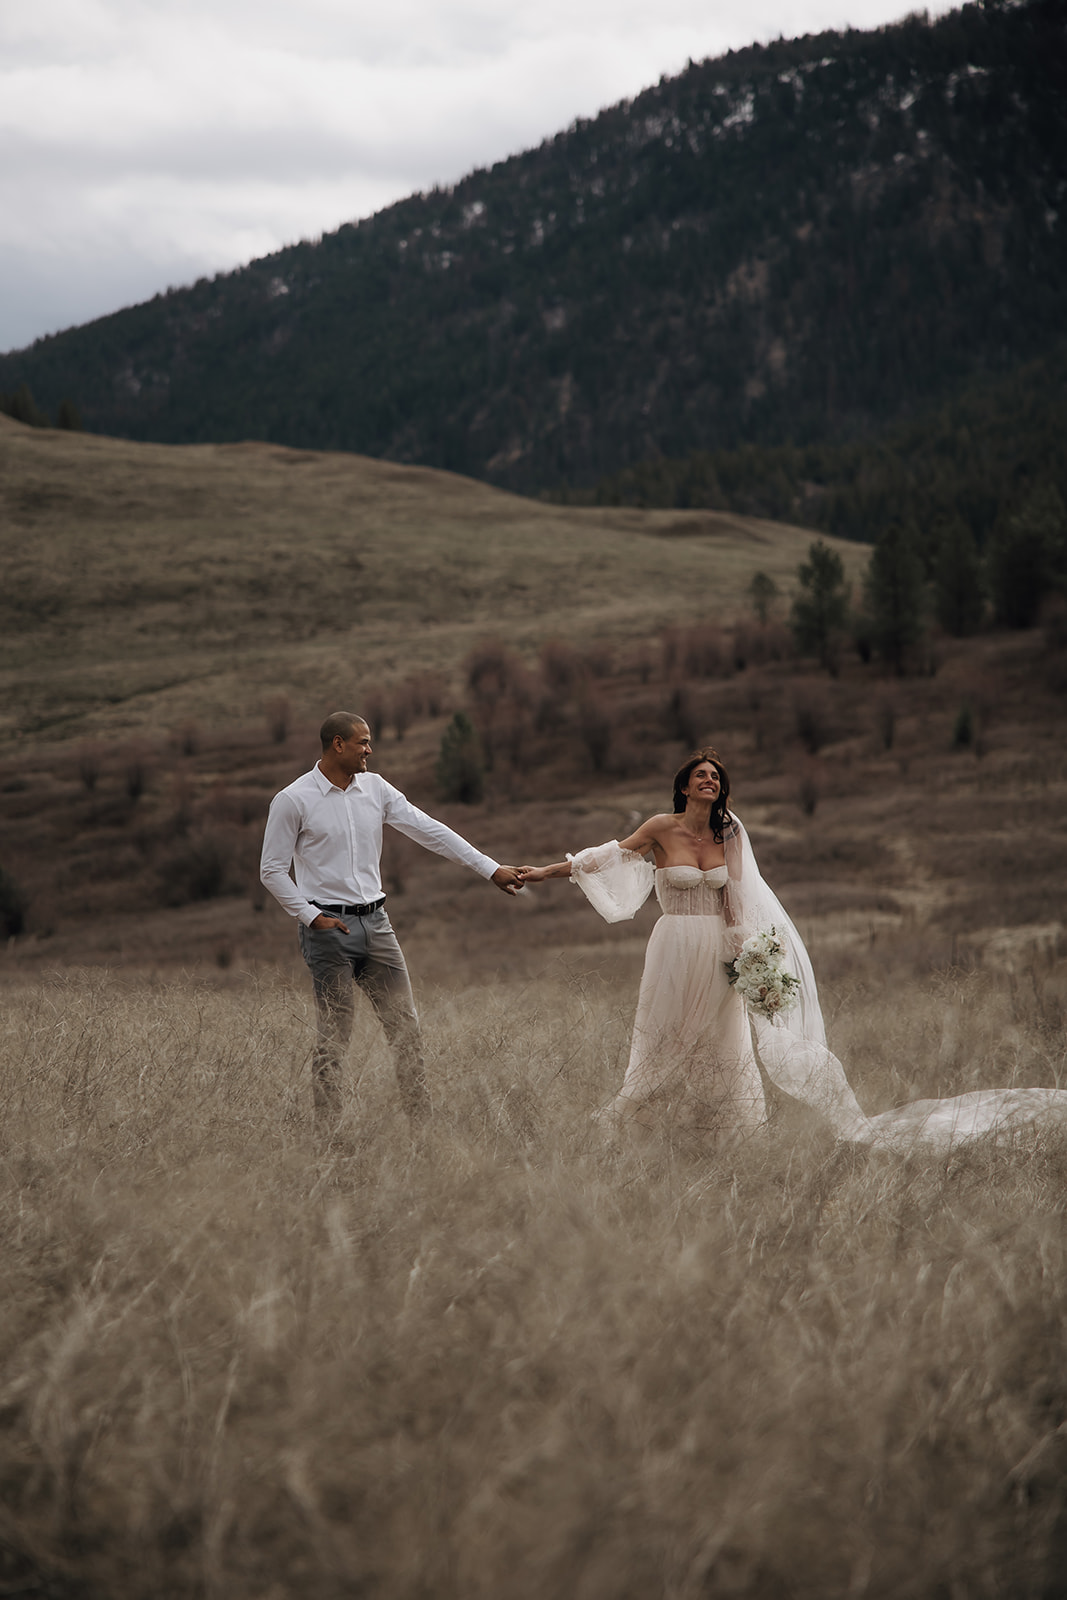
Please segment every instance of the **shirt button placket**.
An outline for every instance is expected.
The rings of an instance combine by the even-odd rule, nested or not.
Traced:
[[[353,884],[358,885],[357,837],[353,809],[353,801],[347,793],[345,799],[349,830],[350,842],[350,880]]]

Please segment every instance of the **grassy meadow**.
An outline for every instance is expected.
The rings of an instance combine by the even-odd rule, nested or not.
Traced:
[[[0,417],[6,583],[0,757],[0,866],[24,896],[23,930],[0,950],[0,1210],[6,1283],[0,1332],[0,1593],[61,1600],[557,1600],[929,1600],[1058,1600],[1067,1566],[1066,1142],[1049,1134],[909,1160],[837,1146],[808,1113],[776,1096],[768,1131],[733,1149],[703,1148],[668,1130],[606,1142],[591,1117],[621,1080],[651,908],[610,928],[563,882],[511,899],[403,841],[389,842],[385,881],[423,1016],[435,1114],[413,1143],[380,1034],[362,1010],[349,1056],[341,1138],[325,1146],[310,1127],[311,994],[288,919],[256,888],[255,861],[269,795],[312,762],[321,712],[353,701],[381,721],[374,766],[500,860],[543,860],[614,835],[669,801],[669,775],[693,742],[715,740],[763,866],[811,947],[831,1037],[866,1111],[993,1085],[1063,1084],[1067,985],[1062,886],[1067,865],[1067,642],[1059,629],[934,643],[923,675],[895,681],[850,658],[834,679],[792,656],[782,619],[808,533],[736,519],[577,511],[525,502],[442,474],[252,445],[174,449],[20,429]],[[479,804],[443,802],[433,775],[443,729],[459,707],[479,725],[489,769]],[[776,577],[784,595],[765,627],[748,614],[743,591],[757,567]]]
[[[423,992],[436,1114],[425,1140],[411,1144],[382,1047],[369,1025],[354,1041],[344,1146],[316,1147],[306,1117],[308,999],[303,982],[139,980],[116,973],[57,973],[5,994],[0,1220],[5,1240],[2,1467],[4,1592],[78,1596],[419,1597],[877,1596],[1056,1596],[1067,1556],[1063,1353],[1067,1296],[1063,1144],[1047,1141],[908,1162],[844,1150],[785,1106],[769,1133],[726,1155],[663,1140],[605,1147],[588,1114],[618,1084],[633,992],[570,974],[467,988],[457,985]],[[1030,1059],[1059,1059],[1066,992],[1062,973],[1041,972],[1029,993],[983,975],[934,974],[866,992],[848,977],[849,1039],[862,1042],[859,1090],[866,1103],[955,1081],[969,1087],[1007,1033]]]

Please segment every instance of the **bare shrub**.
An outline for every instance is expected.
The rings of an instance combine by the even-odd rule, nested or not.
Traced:
[[[151,761],[147,750],[142,747],[133,747],[127,754],[124,762],[123,777],[125,793],[132,803],[140,799],[148,787],[151,773]]]
[[[184,773],[176,773],[171,788],[171,801],[173,808],[166,824],[171,835],[178,838],[187,833],[192,825],[192,807],[195,791]]]
[[[999,691],[994,681],[983,672],[972,675],[965,685],[963,699],[954,718],[951,743],[953,749],[971,748],[979,758],[986,753],[989,728],[992,724]]]
[[[794,653],[794,642],[791,632],[784,624],[772,622],[763,624],[743,620],[735,626],[732,638],[732,658],[735,669],[741,671],[748,667],[790,659]]]
[[[473,699],[480,701],[505,699],[511,693],[515,682],[524,676],[525,671],[521,658],[498,639],[489,639],[481,642],[467,657],[463,666],[467,687]]]
[[[655,657],[652,647],[646,642],[637,647],[633,652],[630,658],[630,664],[642,685],[647,685],[655,669]]]
[[[202,829],[190,833],[172,848],[159,864],[157,870],[161,896],[165,904],[175,906],[212,899],[225,894],[233,885],[236,864],[233,839],[224,833],[213,829]]]
[[[267,701],[265,710],[269,734],[273,744],[280,745],[285,743],[289,733],[291,722],[291,705],[287,696],[283,694],[273,696]]]
[[[756,664],[761,660],[760,647],[760,627],[740,621],[734,628],[731,637],[731,655],[734,670],[741,673],[751,664]]]
[[[426,672],[422,679],[425,709],[428,716],[436,719],[446,712],[448,704],[448,683],[444,674],[436,672]]]
[[[713,624],[697,624],[686,627],[677,626],[665,629],[661,637],[663,666],[665,675],[672,676],[680,674],[688,677],[707,678],[728,675],[731,669],[732,652],[720,627]]]
[[[669,693],[665,708],[665,725],[668,736],[690,747],[695,747],[699,741],[700,721],[695,695],[687,684],[676,684]]]
[[[177,746],[180,753],[186,757],[192,757],[199,753],[202,745],[202,734],[198,724],[193,718],[187,718],[182,722],[177,735]]]
[[[610,647],[601,641],[587,647],[582,653],[582,662],[585,674],[592,679],[602,679],[610,677],[613,671],[613,656]]]
[[[539,653],[539,661],[541,674],[547,686],[557,695],[570,695],[577,689],[586,675],[586,664],[580,652],[568,643],[560,639],[549,639],[542,644]]]
[[[90,794],[95,791],[100,776],[102,765],[101,751],[98,745],[91,743],[84,743],[79,748],[77,758],[78,775],[84,789]]]
[[[1055,595],[1044,603],[1041,614],[1044,651],[1051,653],[1067,652],[1067,600],[1061,595]]]
[[[498,750],[505,751],[516,767],[523,760],[521,736],[529,726],[531,710],[538,695],[538,686],[519,656],[496,639],[483,642],[467,659],[465,666],[472,716],[479,738],[486,770],[493,768]]]
[[[606,769],[612,743],[612,718],[603,697],[593,692],[587,692],[581,698],[578,708],[578,728],[580,737],[593,771],[599,773]]]
[[[563,698],[546,687],[537,697],[533,710],[533,726],[538,734],[545,734],[557,727],[562,718]]]
[[[795,642],[791,629],[784,623],[771,621],[761,629],[762,648],[764,652],[764,659],[768,661],[784,661],[791,660],[795,654]]]
[[[362,707],[359,714],[365,718],[374,742],[380,742],[383,736],[386,720],[389,710],[389,703],[383,691],[375,689],[363,696]]]
[[[530,708],[523,703],[514,703],[508,707],[507,716],[498,730],[499,745],[511,768],[516,771],[528,771],[534,760],[533,742],[534,722]]]
[[[880,744],[884,750],[888,751],[892,749],[894,743],[898,711],[897,697],[890,689],[884,689],[875,696],[874,705],[875,723]]]
[[[797,783],[797,800],[805,815],[813,816],[822,793],[821,775],[817,764],[813,761],[805,764],[799,775]]]
[[[414,714],[435,719],[444,713],[448,700],[448,683],[443,673],[427,670],[412,676],[407,681],[405,687],[410,696]]]
[[[793,693],[791,703],[796,736],[809,754],[814,755],[826,744],[830,736],[829,708],[825,695],[809,685],[796,687]]]
[[[0,867],[0,933],[5,939],[16,938],[24,931],[28,904],[26,895],[17,881],[4,869]]]
[[[968,702],[964,702],[959,708],[954,722],[951,742],[952,748],[956,750],[975,747],[977,738],[976,721],[974,711]]]
[[[682,630],[677,627],[668,627],[663,630],[660,637],[661,663],[662,675],[669,678],[676,676],[681,669],[682,659],[682,650],[681,646]]]
[[[391,698],[391,713],[396,739],[402,741],[411,724],[415,719],[417,712],[416,696],[409,684],[402,684],[394,692]]]

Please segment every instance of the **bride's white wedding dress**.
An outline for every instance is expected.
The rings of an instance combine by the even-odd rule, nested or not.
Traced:
[[[608,922],[632,918],[654,886],[663,913],[650,937],[638,1000],[628,1067],[622,1087],[603,1114],[642,1122],[671,1117],[720,1137],[743,1135],[765,1122],[764,1097],[756,1053],[768,1078],[780,1089],[820,1113],[841,1140],[905,1153],[918,1147],[945,1152],[986,1135],[1002,1134],[1041,1124],[1067,1127],[1067,1089],[984,1089],[948,1099],[921,1100],[868,1118],[859,1106],[838,1059],[829,1051],[810,958],[795,926],[760,874],[744,827],[731,816],[724,831],[725,866],[704,870],[688,866],[659,869],[611,841],[571,856],[572,879]],[[800,979],[799,1002],[794,1011],[773,1020],[748,1012],[740,995],[730,986],[725,969],[747,935],[773,928],[785,946],[786,967]]]

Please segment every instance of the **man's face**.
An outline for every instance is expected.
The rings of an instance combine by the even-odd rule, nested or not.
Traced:
[[[368,759],[372,752],[370,729],[364,724],[356,724],[347,740],[335,739],[334,746],[335,753],[342,768],[350,776],[367,771]]]

